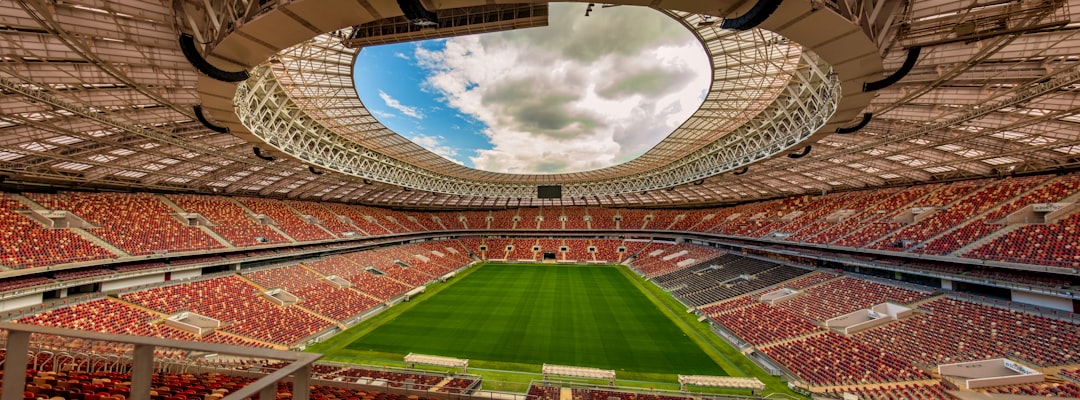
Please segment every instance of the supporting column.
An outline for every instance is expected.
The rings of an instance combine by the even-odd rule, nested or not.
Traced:
[[[26,378],[25,374],[28,357],[29,344],[29,340],[31,333],[22,331],[8,331],[8,335],[6,349],[6,359],[4,363],[4,376],[2,390],[0,393],[0,398],[7,399],[21,399],[25,390]]]
[[[293,380],[293,388],[292,393],[293,395],[292,400],[309,400],[310,392],[310,388],[309,384],[311,373],[311,365],[309,364],[297,370],[294,375]]]
[[[133,353],[134,364],[131,376],[132,384],[130,395],[131,400],[150,400],[150,393],[152,385],[152,377],[154,370],[154,346],[150,345],[139,344],[135,346]]]
[[[276,400],[277,391],[276,393],[277,384],[273,383],[263,388],[259,393],[259,400]]]

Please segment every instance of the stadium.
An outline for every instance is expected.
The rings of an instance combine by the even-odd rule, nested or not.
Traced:
[[[2,399],[148,400],[329,399],[667,400],[784,398],[889,399],[1080,398],[1080,128],[1080,40],[1070,0],[661,0],[579,4],[589,21],[603,21],[610,8],[647,7],[691,36],[708,58],[708,81],[696,108],[641,153],[607,166],[560,172],[499,172],[464,165],[383,124],[390,120],[361,100],[354,82],[355,60],[364,47],[527,30],[559,23],[555,4],[468,0],[11,0],[0,5],[0,302]],[[553,146],[553,163],[572,149]]]

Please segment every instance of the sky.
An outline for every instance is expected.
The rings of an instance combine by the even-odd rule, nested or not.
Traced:
[[[586,4],[551,3],[548,27],[370,47],[360,50],[355,67],[355,81],[360,99],[381,123],[425,148],[462,165],[488,171],[514,173],[560,173],[586,171],[620,164],[643,154],[680,125],[700,106],[711,79],[708,59],[699,42],[684,27],[653,9],[628,6],[601,8],[597,4],[589,17],[584,16]]]

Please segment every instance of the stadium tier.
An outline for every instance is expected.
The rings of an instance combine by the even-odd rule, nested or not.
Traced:
[[[942,297],[940,276],[951,281],[1070,292],[1076,281],[1067,275],[1018,271],[1014,266],[1037,265],[1080,270],[1080,257],[1074,254],[1079,215],[1069,201],[1080,196],[1080,175],[1062,175],[983,180],[788,198],[721,208],[686,210],[535,207],[484,212],[406,212],[332,203],[202,195],[98,194],[70,192],[5,194],[3,228],[35,241],[70,241],[36,254],[16,239],[7,243],[4,265],[25,274],[0,281],[5,293],[42,293],[40,288],[117,281],[179,267],[181,281],[149,281],[106,299],[81,300],[12,313],[18,322],[103,332],[258,347],[294,348],[398,302],[412,289],[426,285],[479,259],[567,263],[622,263],[670,293],[737,344],[758,352],[760,359],[786,370],[801,384],[833,394],[848,393],[864,398],[943,397],[948,383],[933,383],[930,372],[940,364],[1005,357],[1037,366],[1056,367],[1080,364],[1080,339],[1075,322],[975,303],[961,298]],[[933,288],[833,272],[814,271],[804,258],[768,254],[733,246],[732,238],[757,246],[826,244],[850,252],[849,259],[927,276]],[[905,305],[915,310],[910,316],[845,337],[825,328],[825,321],[883,303]],[[223,322],[213,332],[197,334],[164,323],[166,318],[190,311]],[[1070,394],[1071,384],[1035,384],[991,388],[988,393]],[[429,235],[440,232],[465,233],[460,239],[393,244],[394,236]],[[682,240],[648,238],[652,232],[711,235],[720,246]],[[588,232],[596,237],[500,236],[496,233],[562,231]],[[298,261],[238,270],[216,266],[295,256]],[[364,239],[390,243],[361,250],[323,253]],[[450,379],[437,392],[458,393],[472,389],[472,381]],[[783,288],[796,294],[779,302],[762,302],[762,296]],[[34,217],[38,209],[67,212],[64,220]],[[297,302],[275,303],[271,288],[297,297]],[[887,259],[887,254],[940,256],[933,260]],[[964,264],[970,258],[1009,262],[1005,264]],[[810,247],[800,250],[813,258],[829,255]],[[354,379],[359,372],[337,371],[338,379]],[[269,246],[245,252],[228,251],[240,246]],[[138,260],[147,254],[161,256],[163,260]],[[301,248],[304,242],[330,243]],[[65,268],[39,272],[41,266]],[[151,234],[144,225],[158,224]],[[184,219],[202,226],[185,226]]]

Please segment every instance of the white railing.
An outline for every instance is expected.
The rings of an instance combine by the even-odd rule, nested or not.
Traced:
[[[26,385],[26,373],[31,335],[42,335],[72,339],[112,343],[122,346],[132,346],[130,357],[132,361],[130,400],[149,400],[153,375],[155,371],[155,350],[180,350],[213,354],[224,354],[284,361],[288,364],[231,393],[221,400],[241,400],[256,396],[262,400],[275,400],[277,395],[277,383],[288,378],[293,382],[293,400],[309,400],[309,382],[312,363],[322,357],[322,354],[295,352],[207,343],[181,341],[148,337],[110,334],[12,323],[0,323],[0,330],[7,331],[6,356],[3,367],[4,377],[0,399],[21,399]]]

